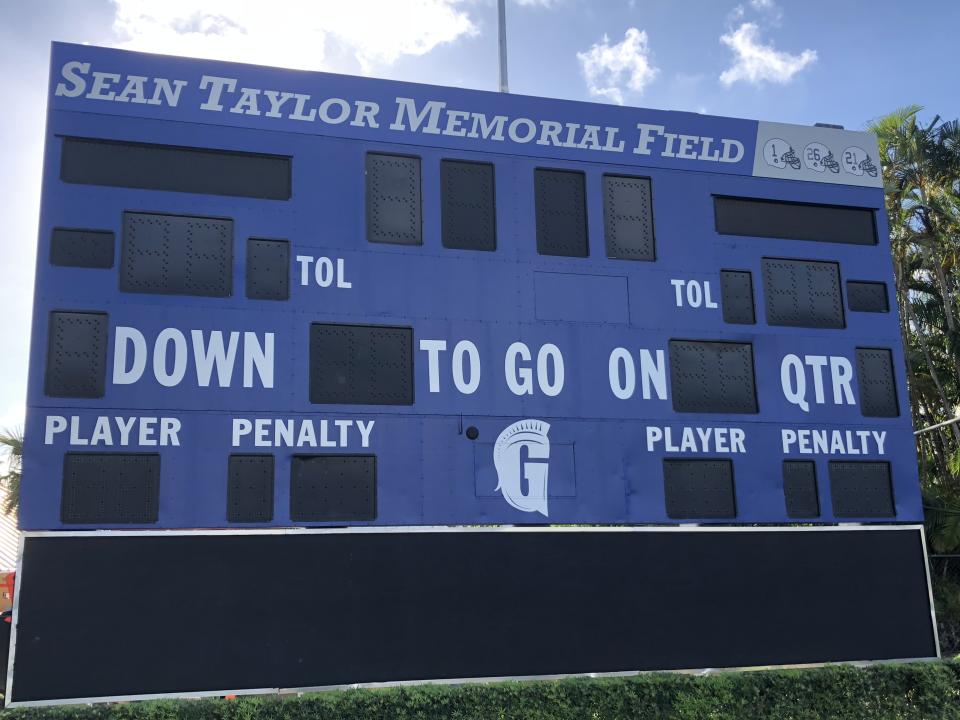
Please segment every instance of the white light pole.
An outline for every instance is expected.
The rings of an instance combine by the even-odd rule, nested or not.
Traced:
[[[499,88],[501,92],[508,93],[507,58],[506,25],[505,0],[498,0],[498,19],[499,41]]]

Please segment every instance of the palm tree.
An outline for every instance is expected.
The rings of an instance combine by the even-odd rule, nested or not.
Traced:
[[[939,115],[928,122],[919,121],[920,106],[907,106],[875,121],[869,127],[879,138],[894,267],[907,367],[912,415],[918,429],[951,419],[960,414],[960,242],[960,129],[957,122],[941,122]],[[931,550],[935,597],[942,639],[949,646],[960,644],[960,566],[950,560],[960,551],[960,423],[923,433],[917,439],[924,500],[926,532]]]
[[[960,285],[960,127],[957,122],[941,122],[939,115],[926,124],[918,120],[922,107],[914,105],[897,110],[871,123],[869,129],[878,135],[904,341],[907,354],[912,410],[918,428],[955,417],[960,397],[960,308],[957,295]],[[960,470],[960,426],[953,425],[921,437],[920,457],[930,457],[928,480],[952,485],[953,494],[960,496],[960,491],[953,468]]]
[[[0,476],[0,487],[3,491],[3,497],[0,509],[5,514],[14,514],[18,511],[20,499],[21,478],[23,443],[23,433],[20,427],[0,433],[0,452],[5,452],[7,464],[5,473]]]

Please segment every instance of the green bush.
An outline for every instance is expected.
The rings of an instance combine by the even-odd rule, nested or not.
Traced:
[[[351,690],[283,697],[254,696],[233,700],[153,701],[121,704],[15,709],[0,713],[0,720],[548,720],[769,720],[843,720],[960,718],[960,663],[947,662],[873,666],[862,670],[849,666],[832,666],[816,669],[721,673],[704,676],[677,674],[652,674],[623,678],[574,679],[452,686],[435,685],[369,690]]]

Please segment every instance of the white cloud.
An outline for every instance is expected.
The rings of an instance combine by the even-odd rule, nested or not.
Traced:
[[[776,27],[781,25],[783,18],[783,12],[774,0],[750,0],[750,5],[754,11],[761,14],[769,25]]]
[[[651,64],[647,33],[632,27],[627,29],[624,40],[611,46],[609,38],[605,35],[600,43],[594,44],[588,51],[577,53],[590,94],[618,104],[624,104],[624,88],[641,94],[648,83],[654,79],[660,70]]]
[[[560,0],[514,0],[519,6],[538,6],[548,8],[556,6]]]
[[[803,50],[799,55],[795,55],[779,51],[771,44],[764,44],[760,41],[758,25],[751,22],[744,22],[736,29],[721,36],[720,40],[734,52],[734,63],[720,74],[720,80],[724,85],[729,86],[738,81],[745,81],[752,84],[761,84],[767,81],[780,84],[789,83],[795,75],[817,59],[817,51],[809,49]]]
[[[0,433],[4,433],[18,430],[22,430],[25,422],[26,411],[23,404],[12,404],[0,411]]]
[[[345,55],[355,60],[363,72],[369,72],[376,66],[390,65],[403,55],[423,56],[439,45],[478,33],[477,27],[467,12],[459,8],[461,0],[348,0],[341,2],[274,0],[267,2],[239,2],[235,0],[161,0],[113,0],[116,10],[113,29],[120,39],[119,47],[144,51],[273,65],[302,69],[331,69]]]

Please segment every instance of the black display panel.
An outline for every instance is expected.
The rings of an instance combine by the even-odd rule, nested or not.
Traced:
[[[247,242],[246,286],[246,296],[252,299],[275,300],[289,300],[290,250],[289,241],[249,238]]]
[[[762,265],[767,324],[775,326],[822,328],[844,328],[844,319],[839,267],[837,263],[764,257]]]
[[[667,515],[673,519],[715,519],[736,517],[736,505],[732,461],[717,459],[690,460],[682,459],[664,459],[663,464],[665,499]]]
[[[721,303],[724,322],[735,324],[755,324],[755,311],[752,278],[752,273],[748,271],[722,270],[720,274],[721,284]]]
[[[496,249],[496,222],[494,168],[493,164],[450,160],[443,160],[440,165],[441,181],[441,234],[443,247],[457,249],[491,251]]]
[[[537,250],[540,255],[587,257],[588,253],[585,188],[585,175],[580,172],[545,169],[536,169],[535,174],[535,211]]]
[[[900,414],[893,368],[892,352],[888,349],[881,348],[856,348],[857,374],[861,412],[866,417],[896,417]]]
[[[288,200],[291,196],[291,158],[284,156],[95,139],[66,137],[62,144],[60,177],[63,182],[72,183],[278,200]]]
[[[811,461],[783,461],[783,480],[785,504],[788,517],[798,519],[819,517],[820,514],[815,462]]]
[[[368,242],[414,245],[422,245],[421,222],[421,192],[420,157],[414,157],[368,153],[366,157],[366,216],[367,236]]]
[[[47,396],[56,397],[93,398],[103,397],[104,392],[106,368],[108,315],[104,313],[82,312],[51,312],[48,327],[47,361],[45,374],[44,391]]]
[[[890,473],[890,466],[888,462],[852,461],[830,461],[829,469],[832,502],[835,516],[849,518],[863,517],[876,518],[887,518],[896,515]]]
[[[604,221],[607,256],[611,258],[652,261],[656,259],[651,184],[650,178],[610,175],[603,175]]]
[[[722,234],[867,245],[874,245],[878,242],[873,209],[843,206],[810,204],[771,200],[725,197],[715,197],[715,219],[717,232]]]
[[[64,457],[61,503],[61,522],[73,524],[92,524],[155,523],[158,517],[160,474],[160,454],[66,453]]]
[[[754,413],[758,411],[755,388],[752,345],[748,343],[738,343],[688,340],[670,340],[669,346],[673,408],[679,412],[730,413]]]
[[[885,313],[889,311],[887,288],[886,284],[881,282],[853,281],[847,281],[847,297],[848,307],[851,311],[864,312],[874,312]]]
[[[269,688],[313,687],[357,683],[771,665],[933,657],[937,655],[920,530],[916,527],[883,529],[603,530],[404,532],[400,533],[192,534],[26,537],[19,591],[12,691],[13,702]]]
[[[273,519],[274,499],[274,455],[231,455],[228,462],[227,521],[242,523],[268,522]]]
[[[377,476],[376,469],[376,457],[372,455],[297,455],[291,461],[290,500],[290,514],[292,521],[300,522],[343,521],[370,521],[376,519]]]
[[[55,228],[52,235],[50,251],[50,263],[56,266],[79,267],[105,269],[113,267],[114,259],[114,233],[110,231]]]
[[[310,402],[317,404],[363,404],[408,405],[413,403],[413,333],[412,328],[385,326],[349,325],[314,323],[310,325]]]
[[[120,289],[125,292],[220,297],[229,297],[232,291],[233,221],[229,219],[132,212],[125,212],[124,217],[120,274]]]

